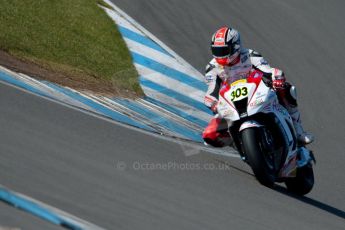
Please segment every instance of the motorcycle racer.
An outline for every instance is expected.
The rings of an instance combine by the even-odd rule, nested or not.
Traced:
[[[241,79],[247,78],[252,70],[259,70],[264,74],[264,78],[272,83],[272,87],[276,92],[278,97],[279,103],[285,107],[292,118],[298,141],[302,144],[310,144],[314,139],[313,135],[304,131],[301,123],[300,114],[297,104],[297,97],[295,87],[286,81],[283,71],[279,69],[270,67],[266,60],[257,52],[253,50],[244,48],[241,45],[240,35],[238,31],[229,27],[222,27],[213,34],[211,42],[211,49],[213,58],[206,67],[205,80],[208,85],[208,89],[205,96],[204,101],[205,105],[211,109],[216,114],[205,129],[203,133],[203,138],[206,143],[215,147],[223,147],[231,144],[232,139],[228,130],[228,125],[226,121],[218,117],[217,111],[219,91],[223,83],[231,83]]]

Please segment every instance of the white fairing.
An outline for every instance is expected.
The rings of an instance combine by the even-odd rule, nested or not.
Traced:
[[[280,175],[288,176],[296,167],[291,165],[291,159],[296,157],[297,151],[296,143],[292,120],[287,110],[283,106],[279,104],[277,96],[274,90],[266,86],[260,77],[257,81],[248,83],[246,79],[237,81],[231,84],[231,87],[228,86],[228,90],[224,88],[223,91],[226,93],[221,93],[219,99],[218,110],[219,116],[227,120],[229,126],[235,121],[251,116],[258,113],[274,113],[276,118],[276,123],[282,131],[288,146],[288,154],[286,158],[285,166]],[[241,126],[239,131],[248,128],[255,127],[259,127],[260,125],[257,121],[251,120],[246,120]],[[242,100],[242,107],[246,99],[247,103],[243,106],[246,106],[246,110],[242,110],[242,115],[237,110],[235,104]]]
[[[241,100],[248,97],[247,112],[246,116],[250,116],[255,114],[259,112],[263,112],[268,113],[273,111],[276,106],[272,105],[279,105],[276,95],[273,90],[268,87],[261,81],[256,89],[256,83],[248,83],[241,80],[237,82],[233,83],[230,89],[223,95],[225,96],[219,98],[218,112],[220,116],[231,122],[235,121],[240,119],[240,115],[235,108],[234,102]],[[242,91],[243,88],[246,88],[248,92],[245,96],[241,95],[235,98],[232,94],[236,94],[236,90],[238,93],[240,89]]]

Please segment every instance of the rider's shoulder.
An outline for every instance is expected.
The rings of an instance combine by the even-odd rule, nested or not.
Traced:
[[[249,55],[251,62],[254,66],[269,66],[268,62],[265,59],[260,53],[254,50],[249,49],[251,50],[249,50]]]
[[[205,72],[206,74],[210,72],[217,67],[218,64],[217,63],[215,59],[214,58],[206,65]]]
[[[248,49],[249,56],[252,58],[262,58],[263,56],[258,52],[254,50],[250,49]]]

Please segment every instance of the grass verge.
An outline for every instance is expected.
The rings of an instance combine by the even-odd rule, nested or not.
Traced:
[[[87,82],[91,80],[93,82],[98,81],[103,84],[110,84],[115,88],[134,92],[138,95],[143,95],[142,91],[138,82],[138,75],[132,63],[132,59],[124,42],[114,23],[98,5],[100,4],[104,5],[101,0],[16,0],[8,1],[0,0],[0,49],[22,60],[39,65],[46,69],[62,74],[69,78],[73,78]]]

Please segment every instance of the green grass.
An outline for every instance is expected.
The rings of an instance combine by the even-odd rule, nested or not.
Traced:
[[[133,91],[140,94],[142,93],[141,89],[138,82],[138,75],[134,67],[128,50],[121,36],[112,20],[106,14],[97,4],[106,5],[100,0],[0,0],[0,49],[4,50],[9,53],[19,58],[33,62],[55,71],[66,74],[68,76],[76,76],[86,78],[92,78],[113,83],[116,87]]]

